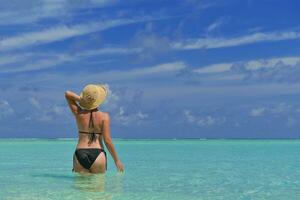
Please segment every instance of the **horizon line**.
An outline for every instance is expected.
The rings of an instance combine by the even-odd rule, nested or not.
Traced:
[[[192,137],[184,138],[173,138],[169,137],[163,138],[136,138],[132,137],[134,138],[111,138],[114,140],[299,140],[300,138],[300,137],[290,138],[277,137],[271,138],[273,137],[268,138],[264,138],[244,137],[243,138],[235,137],[229,138],[231,137],[225,138],[219,138],[215,137],[203,138]],[[0,137],[0,140],[6,140],[4,139],[12,140],[16,140],[20,139],[25,140],[76,140],[79,138],[57,137],[49,137],[51,138],[45,137]]]

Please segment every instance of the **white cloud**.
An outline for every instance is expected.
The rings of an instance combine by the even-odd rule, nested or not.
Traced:
[[[143,95],[137,91],[131,89],[123,88],[119,89],[111,90],[109,85],[105,83],[107,90],[108,88],[108,95],[103,105],[103,109],[108,110],[111,114],[112,112],[112,119],[117,122],[115,123],[121,124],[127,126],[127,125],[136,124],[140,124],[144,122],[143,120],[149,117],[149,115],[141,111],[139,107],[141,95]]]
[[[39,110],[41,110],[41,106],[39,101],[35,98],[34,97],[30,97],[29,100],[30,104],[34,107]]]
[[[1,1],[0,14],[0,24],[4,25],[9,24],[9,25],[14,24],[27,24],[37,22],[41,20],[49,18],[54,19],[60,19],[72,16],[77,14],[78,9],[89,8],[94,8],[114,5],[118,0],[94,0],[80,1],[58,0],[25,0],[27,1],[17,0],[18,1],[12,0],[14,1]]]
[[[105,105],[105,108],[111,111],[111,110],[115,110],[119,108],[121,106],[118,104],[122,103],[120,102],[121,98],[120,99],[119,95],[112,91],[109,85],[110,84],[104,84],[108,91],[107,97],[106,98],[103,104],[104,107]]]
[[[85,58],[90,56],[94,56],[106,54],[117,54],[115,53],[124,54],[130,54],[139,52],[139,49],[133,49],[111,48],[103,48],[105,49],[89,50],[75,54],[61,54],[39,55],[35,58],[31,58],[31,61],[29,63],[25,62],[25,64],[21,63],[16,64],[8,65],[8,61],[1,66],[1,57],[0,60],[0,65],[1,73],[6,73],[32,71],[49,68],[61,64],[68,62],[74,62]],[[114,79],[114,77],[122,79],[126,78],[125,79],[133,77],[141,76],[158,74],[160,73],[175,72],[187,67],[182,61],[176,61],[178,62],[165,63],[154,66],[134,69],[130,70],[123,71],[119,70],[112,70],[92,75],[93,76],[104,76],[104,79],[110,78]],[[20,57],[20,59],[27,59],[21,55],[15,55],[16,58]],[[101,60],[102,63],[110,62],[114,60]],[[16,59],[12,59],[11,63],[12,61]]]
[[[186,116],[187,121],[191,123],[195,122],[196,120],[195,116],[191,115],[190,111],[189,110],[185,110],[183,111],[185,118]]]
[[[242,74],[210,74],[210,76],[202,77],[201,76],[201,80],[207,82],[214,83],[214,84],[219,81],[221,82],[224,81],[229,81],[227,82],[234,81],[239,81],[243,79],[244,77],[244,75]]]
[[[273,117],[274,118],[278,118],[278,117],[282,118],[282,122],[288,127],[291,127],[297,124],[297,120],[295,118],[296,115],[299,115],[299,109],[296,109],[293,105],[285,103],[280,103],[276,104],[262,107],[253,108],[249,113],[251,117],[260,117],[269,118]]]
[[[9,73],[18,72],[33,71],[53,67],[65,63],[69,63],[83,60],[88,57],[103,55],[111,55],[116,56],[114,55],[133,54],[140,52],[138,49],[129,49],[121,48],[115,47],[117,48],[105,48],[90,50],[82,51],[73,54],[69,53],[48,53],[50,52],[38,53],[34,52],[30,53],[21,53],[17,54],[7,55],[0,57],[0,73]],[[95,62],[100,63],[105,63],[110,62],[115,60],[109,59],[110,60],[105,59],[106,60],[94,61],[89,61],[89,63]]]
[[[9,102],[5,100],[0,100],[0,111],[1,109],[0,115],[0,119],[6,118],[7,117],[13,114],[14,113],[14,109],[10,106]]]
[[[134,69],[128,70],[114,70],[97,73],[93,74],[86,78],[90,80],[93,79],[100,79],[104,81],[108,81],[119,80],[117,81],[124,80],[130,80],[138,78],[143,78],[147,76],[157,75],[174,73],[185,68],[186,68],[186,66],[183,62],[179,61],[176,62],[166,63],[148,67],[142,67]]]
[[[285,65],[290,66],[296,65],[296,64],[300,62],[300,57],[294,56],[291,56],[287,57],[277,57],[265,59],[258,59],[246,61],[240,61],[224,63],[220,63],[209,65],[194,69],[193,71],[199,74],[200,74],[220,73],[232,70],[235,66],[236,65],[242,65],[244,66],[246,70],[257,70],[261,68],[272,68],[276,66],[279,62]]]
[[[148,67],[142,67],[129,70],[115,70],[103,71],[86,74],[83,77],[83,74],[79,74],[80,78],[80,81],[83,83],[88,81],[89,82],[97,80],[101,80],[101,82],[114,81],[127,80],[131,80],[149,77],[157,75],[169,75],[173,73],[177,72],[185,68],[186,68],[186,66],[183,62],[179,61],[176,62],[166,63]],[[55,78],[56,81],[67,81],[65,80],[71,81],[75,81],[79,84],[78,80],[78,76],[67,77],[64,75],[57,75],[54,77],[51,75],[49,75],[49,79]],[[47,79],[47,78],[46,74],[43,78],[43,80]]]
[[[136,124],[140,124],[144,119],[148,117],[148,114],[143,113],[140,111],[139,111],[136,113],[126,114],[124,109],[125,108],[121,107],[119,108],[119,112],[115,114],[114,118],[115,120],[123,125],[128,125],[133,123]]]
[[[77,54],[79,56],[84,56],[82,57],[91,56],[104,55],[108,55],[113,54],[113,55],[117,54],[121,55],[134,54],[141,52],[141,49],[139,48],[131,48],[113,47],[108,47],[104,48],[98,49],[84,51]]]
[[[186,66],[183,62],[177,61],[179,62],[166,63],[157,65],[152,67],[148,67],[136,69],[130,70],[129,72],[131,76],[141,76],[154,74],[161,73],[172,72],[184,69]]]
[[[273,114],[278,114],[287,112],[291,111],[292,106],[286,103],[279,103],[278,105],[274,106],[271,108],[270,107],[270,112]]]
[[[210,32],[218,28],[224,24],[225,22],[225,18],[223,17],[224,18],[220,18],[218,19],[207,27],[206,29],[209,33]]]
[[[218,73],[228,71],[230,70],[233,64],[234,63],[218,63],[220,64],[215,64],[204,66],[200,68],[194,69],[193,71],[199,74],[214,73]]]
[[[192,123],[197,125],[201,127],[207,127],[215,125],[219,125],[225,122],[226,120],[226,118],[224,117],[214,117],[210,115],[204,116],[196,116],[192,114],[191,113],[189,110],[184,110],[183,113],[183,115],[189,123]]]
[[[197,124],[201,126],[210,126],[216,123],[216,118],[214,118],[210,116],[206,116],[203,118],[198,120]]]
[[[35,108],[35,112],[33,109],[33,112],[29,113],[30,114],[23,119],[28,120],[32,120],[44,122],[50,122],[57,119],[59,117],[67,117],[68,112],[68,108],[65,106],[61,106],[53,104],[54,103],[47,102],[47,104],[43,105],[42,105],[41,101],[34,97],[30,97],[28,100],[31,105]]]
[[[207,9],[211,7],[220,6],[225,4],[225,2],[224,1],[212,0],[185,0],[181,2],[185,3],[183,4],[190,5],[192,9],[201,10]]]
[[[294,109],[292,105],[285,103],[281,103],[277,104],[268,106],[253,108],[250,112],[250,116],[255,117],[263,116],[268,114],[269,115],[278,115],[287,114],[296,113],[299,111],[296,109]]]
[[[171,45],[174,50],[182,50],[203,49],[207,49],[220,48],[236,46],[261,42],[274,41],[287,40],[296,39],[300,38],[300,32],[294,31],[282,31],[284,32],[274,31],[276,32],[262,33],[260,32],[234,38],[210,38],[188,39],[181,41],[172,43]]]
[[[30,53],[24,53],[20,54],[12,54],[14,55],[10,54],[2,55],[0,57],[0,66],[3,65],[5,65],[18,62],[24,61],[32,56],[32,54]]]
[[[255,108],[250,111],[250,116],[256,117],[261,116],[263,116],[266,110],[266,108],[262,107],[258,107],[260,108]]]
[[[278,58],[264,59],[252,60],[247,62],[245,66],[247,70],[256,70],[260,68],[270,68],[275,67],[277,63],[281,62],[285,65],[294,65],[300,62],[300,57],[276,57]]]
[[[7,38],[0,40],[0,51],[5,51],[13,49],[17,49],[26,47],[31,46],[49,43],[58,41],[77,36],[84,35],[89,33],[101,31],[118,26],[137,22],[143,20],[125,19],[117,19],[113,20],[109,20],[105,21],[93,22],[86,24],[81,24],[70,26],[65,25],[54,27],[40,31],[25,33],[20,35]]]
[[[48,58],[39,58],[36,60],[26,64],[22,65],[22,63],[14,64],[11,66],[0,66],[1,70],[1,73],[23,72],[28,71],[33,71],[48,68],[70,61],[75,61],[76,59],[76,57],[71,57],[70,55],[66,54],[60,54],[62,55],[51,56]]]

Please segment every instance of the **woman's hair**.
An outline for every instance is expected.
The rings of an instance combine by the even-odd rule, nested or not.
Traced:
[[[95,133],[91,133],[93,134],[89,134],[89,139],[88,144],[90,144],[95,141],[96,141],[96,137],[97,138]]]

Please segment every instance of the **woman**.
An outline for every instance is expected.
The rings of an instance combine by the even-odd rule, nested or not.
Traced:
[[[104,101],[107,95],[107,90],[105,86],[90,84],[85,87],[79,96],[69,90],[64,93],[69,106],[76,120],[79,137],[75,152],[73,156],[73,171],[78,172],[101,173],[105,173],[107,166],[107,160],[106,153],[104,150],[103,139],[107,148],[112,156],[118,171],[124,172],[124,167],[121,161],[119,160],[110,135],[110,121],[109,114],[98,110],[98,106]]]

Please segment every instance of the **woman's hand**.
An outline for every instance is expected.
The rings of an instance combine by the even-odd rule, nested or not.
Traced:
[[[120,160],[117,160],[115,163],[116,166],[118,171],[121,172],[125,171],[124,170],[124,166]]]
[[[65,93],[65,97],[68,99],[75,101],[79,101],[78,102],[81,100],[81,97],[75,93],[71,91],[66,91]]]

